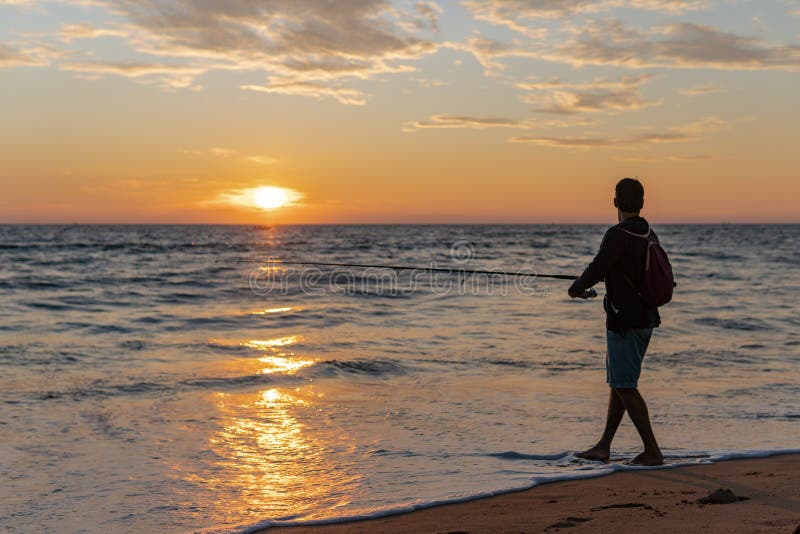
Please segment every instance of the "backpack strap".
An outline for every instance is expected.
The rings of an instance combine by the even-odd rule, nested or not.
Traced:
[[[651,235],[652,233],[652,228],[648,224],[648,229],[647,233],[643,234],[636,233],[625,229],[616,224],[613,228],[617,229],[630,235],[639,238],[644,239],[648,241],[648,245],[646,253],[646,260],[645,270],[649,270],[649,263],[650,255],[649,248],[652,243]],[[640,291],[629,277],[623,273],[623,277],[624,279],[637,296],[641,297],[641,293]]]
[[[646,234],[640,234],[624,229],[617,225],[613,227],[628,234],[636,237],[644,239],[648,241],[648,245],[646,253],[645,271],[649,271],[650,261],[650,246],[654,245],[655,241],[652,237],[652,227],[648,225],[648,230]],[[629,284],[633,287],[632,282],[625,276],[626,280],[628,280]]]

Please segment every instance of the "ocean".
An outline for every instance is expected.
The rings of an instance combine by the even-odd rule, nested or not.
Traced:
[[[606,407],[604,314],[600,300],[569,300],[563,280],[361,269],[265,267],[264,260],[336,262],[579,275],[599,246],[604,225],[302,226],[4,226],[0,227],[0,527],[12,532],[220,531],[377,515],[532,486],[547,480],[592,476],[630,467],[578,461],[571,453],[594,444],[602,430]],[[674,267],[678,284],[673,302],[665,306],[646,358],[640,388],[648,402],[656,435],[670,464],[699,463],[797,448],[800,440],[800,225],[655,225]],[[613,459],[630,458],[642,448],[632,423],[625,419],[614,444]]]

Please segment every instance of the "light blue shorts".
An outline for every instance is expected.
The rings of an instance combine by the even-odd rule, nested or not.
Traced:
[[[619,333],[607,330],[607,356],[606,360],[607,382],[611,388],[637,388],[643,360],[652,334],[653,328],[642,328],[638,329],[630,329]]]

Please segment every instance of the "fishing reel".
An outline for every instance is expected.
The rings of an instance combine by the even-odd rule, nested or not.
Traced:
[[[577,298],[588,299],[596,298],[599,296],[594,288],[590,288],[586,290]]]

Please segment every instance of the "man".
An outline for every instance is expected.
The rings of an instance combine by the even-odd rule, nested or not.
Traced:
[[[648,242],[646,238],[652,232],[648,222],[639,215],[644,203],[644,188],[638,180],[624,177],[615,187],[614,205],[617,209],[619,224],[606,231],[599,251],[592,262],[568,290],[569,297],[587,297],[587,290],[604,279],[607,290],[603,305],[606,311],[607,343],[606,372],[610,391],[605,431],[596,446],[576,455],[584,459],[607,462],[610,456],[611,442],[626,411],[630,416],[644,444],[644,451],[633,460],[634,464],[652,466],[663,464],[663,457],[652,430],[646,403],[637,388],[643,360],[654,328],[660,324],[658,309],[646,307],[636,290],[641,286],[644,273]]]

